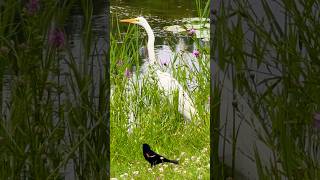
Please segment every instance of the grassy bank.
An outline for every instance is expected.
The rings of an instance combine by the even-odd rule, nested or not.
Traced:
[[[169,179],[209,179],[209,147],[210,143],[209,116],[209,112],[205,105],[209,103],[209,60],[208,47],[200,46],[199,39],[194,39],[201,54],[201,58],[194,58],[195,61],[199,61],[202,71],[198,72],[190,72],[192,77],[197,80],[198,86],[194,91],[189,93],[194,101],[199,117],[186,125],[183,117],[178,111],[178,106],[177,95],[173,96],[172,104],[169,99],[158,87],[157,82],[151,80],[147,78],[143,81],[141,92],[138,89],[138,81],[133,81],[133,76],[125,76],[126,70],[131,69],[133,66],[137,68],[141,65],[139,57],[139,48],[145,42],[140,39],[140,34],[143,30],[136,26],[129,26],[125,35],[120,35],[119,30],[111,35],[111,82],[112,86],[111,109],[110,124],[111,122],[111,138],[110,142],[111,146],[111,177],[117,178],[152,179],[162,178]],[[150,164],[144,159],[142,152],[142,143],[148,143],[153,150],[171,159],[179,159],[179,165],[167,164],[157,166],[154,168],[150,168]],[[171,73],[186,89],[189,69],[184,67],[179,67]],[[127,130],[128,124],[128,115],[130,111],[134,111],[134,118],[137,123],[132,134],[128,134]],[[135,88],[129,92],[126,88],[126,83],[133,83]],[[118,22],[117,18],[114,22]]]

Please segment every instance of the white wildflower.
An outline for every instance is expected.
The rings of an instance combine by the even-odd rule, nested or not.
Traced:
[[[139,171],[134,171],[133,174],[134,176],[139,174]]]
[[[186,164],[190,161],[189,160],[187,157],[184,161],[185,165]]]
[[[209,149],[205,148],[200,152],[204,153],[208,151],[207,150]]]
[[[125,173],[119,176],[122,178],[124,178],[128,177],[128,173]]]
[[[178,171],[178,167],[174,167],[173,169],[174,171]]]
[[[193,161],[197,160],[196,159],[196,156],[192,156],[191,159]]]

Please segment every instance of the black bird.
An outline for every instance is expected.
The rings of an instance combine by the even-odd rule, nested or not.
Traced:
[[[173,164],[178,164],[178,161],[174,160],[170,160],[158,154],[151,150],[149,145],[147,144],[143,144],[143,152],[144,158],[151,164],[151,168],[152,167],[158,164],[166,162],[175,163]]]

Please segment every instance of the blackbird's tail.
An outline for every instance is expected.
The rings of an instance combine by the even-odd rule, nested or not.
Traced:
[[[170,160],[170,162],[175,164],[179,164],[177,160]]]
[[[163,161],[166,162],[177,164],[179,164],[178,161],[174,160],[170,160],[165,158]]]

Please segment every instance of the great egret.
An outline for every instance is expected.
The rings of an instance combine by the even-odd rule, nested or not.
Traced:
[[[141,26],[146,30],[148,37],[147,48],[149,61],[148,70],[149,72],[154,73],[156,77],[158,82],[158,86],[164,91],[167,96],[172,95],[173,90],[174,91],[178,91],[179,95],[178,99],[178,111],[189,121],[191,121],[191,118],[196,114],[196,110],[192,101],[190,97],[187,92],[183,89],[182,85],[173,77],[169,73],[160,71],[160,67],[159,62],[157,62],[155,55],[154,47],[155,37],[153,32],[150,26],[147,21],[144,17],[136,17],[138,18],[120,20],[120,22],[136,24]],[[132,127],[130,127],[132,123],[133,125],[134,119],[134,117],[132,113],[129,116],[129,127],[128,131],[132,133]]]

